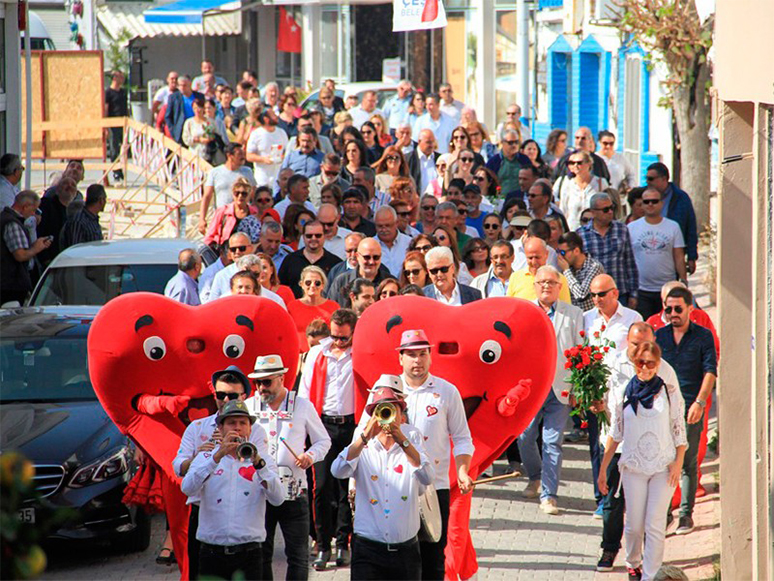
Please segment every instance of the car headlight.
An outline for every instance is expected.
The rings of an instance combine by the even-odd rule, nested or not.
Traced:
[[[78,469],[70,480],[69,486],[72,488],[78,488],[110,479],[125,473],[129,468],[130,451],[129,447],[125,446],[119,450],[106,458],[100,459]]]

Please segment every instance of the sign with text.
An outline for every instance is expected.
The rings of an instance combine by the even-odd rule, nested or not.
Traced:
[[[446,15],[442,0],[393,0],[393,32],[420,30],[426,30],[445,27],[447,23]]]
[[[382,78],[383,83],[397,83],[401,78],[401,61],[399,57],[395,58],[383,59]]]

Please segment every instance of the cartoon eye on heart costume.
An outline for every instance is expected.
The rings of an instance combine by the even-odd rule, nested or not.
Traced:
[[[553,381],[557,354],[554,328],[545,313],[533,303],[516,298],[492,298],[458,306],[449,306],[423,297],[405,296],[377,302],[366,310],[357,325],[353,345],[353,365],[356,381],[356,407],[359,418],[368,396],[368,389],[382,373],[402,374],[396,351],[402,332],[409,329],[424,329],[433,345],[431,373],[454,384],[461,392],[475,449],[469,472],[474,480],[482,469],[488,467],[528,425],[545,401]],[[471,578],[478,568],[469,530],[470,494],[461,496],[456,486],[457,478],[453,460],[450,468],[451,504],[446,552],[446,579]]]
[[[115,424],[126,434],[157,464],[161,474],[165,506],[182,579],[188,579],[187,541],[188,507],[172,466],[184,429],[191,421],[211,415],[216,410],[210,378],[213,372],[235,364],[246,372],[251,371],[257,356],[272,353],[281,355],[289,370],[285,376],[285,387],[293,388],[299,354],[298,337],[294,322],[285,310],[271,300],[245,295],[226,297],[201,306],[191,307],[153,293],[131,293],[117,297],[101,308],[92,324],[88,338],[88,353],[90,377],[99,401]]]

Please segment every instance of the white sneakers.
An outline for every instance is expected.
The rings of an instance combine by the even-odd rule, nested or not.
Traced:
[[[556,515],[560,513],[558,508],[556,499],[552,498],[548,498],[540,502],[540,507],[543,512],[550,515]]]

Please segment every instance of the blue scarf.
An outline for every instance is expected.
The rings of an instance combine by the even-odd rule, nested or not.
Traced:
[[[638,405],[641,404],[647,409],[652,409],[654,398],[665,384],[663,380],[657,375],[647,382],[640,380],[636,375],[628,382],[625,392],[623,408],[630,404],[636,416]]]

